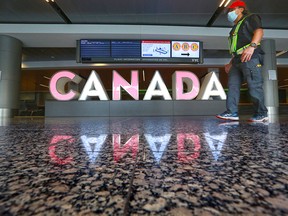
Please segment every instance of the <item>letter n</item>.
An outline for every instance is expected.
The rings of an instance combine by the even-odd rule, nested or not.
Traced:
[[[121,100],[121,87],[135,99],[135,100],[139,100],[139,89],[138,72],[136,69],[135,71],[131,71],[131,84],[128,83],[123,77],[119,75],[117,71],[113,71],[113,78],[112,85],[113,85],[112,89],[113,89],[112,95],[113,100]]]

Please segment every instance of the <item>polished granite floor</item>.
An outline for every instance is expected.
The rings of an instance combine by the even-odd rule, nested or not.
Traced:
[[[0,215],[144,215],[278,215],[288,215],[288,116],[273,116],[269,123],[248,123],[243,119],[239,122],[226,122],[211,116],[169,117],[91,118],[27,118],[1,119],[0,126]]]

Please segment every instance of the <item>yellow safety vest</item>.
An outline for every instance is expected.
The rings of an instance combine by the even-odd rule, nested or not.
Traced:
[[[245,16],[243,19],[238,22],[234,32],[232,35],[232,39],[230,35],[228,39],[229,45],[230,54],[234,54],[236,53],[237,55],[242,54],[243,50],[249,47],[250,45],[250,43],[238,49],[237,48],[238,36],[238,32],[242,23],[243,23],[246,18],[252,15],[253,14],[248,14],[250,15]],[[260,43],[257,44],[260,45]]]

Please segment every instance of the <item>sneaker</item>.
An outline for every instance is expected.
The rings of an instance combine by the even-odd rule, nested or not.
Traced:
[[[256,115],[252,115],[254,116],[252,117],[247,121],[252,122],[263,122],[268,121],[268,116],[265,114],[254,114]]]
[[[223,113],[215,116],[218,118],[226,120],[231,120],[238,121],[239,119],[238,113],[237,112],[233,113],[226,111]]]

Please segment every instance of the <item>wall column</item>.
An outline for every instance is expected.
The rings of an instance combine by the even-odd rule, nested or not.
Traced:
[[[277,68],[276,57],[276,53],[275,40],[271,39],[266,39],[268,40],[264,40],[260,43],[262,48],[265,53],[264,57],[264,61],[262,69],[262,72],[264,80],[263,88],[264,90],[265,104],[268,110],[268,115],[277,115],[279,112],[279,106],[278,85]]]
[[[21,68],[22,46],[22,42],[10,36],[0,35],[0,117],[13,117],[15,114],[19,106],[19,91],[21,75]]]

